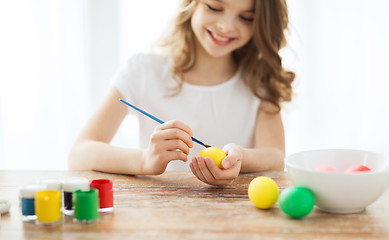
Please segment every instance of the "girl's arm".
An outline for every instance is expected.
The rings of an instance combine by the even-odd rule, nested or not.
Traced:
[[[192,133],[190,128],[181,122],[177,121],[170,121],[157,126],[151,137],[148,148],[144,149],[130,149],[109,145],[128,111],[127,106],[119,102],[119,98],[123,98],[119,91],[113,86],[109,92],[106,98],[86,125],[77,139],[70,153],[68,163],[70,170],[94,170],[106,172],[125,174],[160,174],[164,172],[169,162],[173,160],[179,160],[186,161],[189,153],[189,149],[192,145],[191,137]]]
[[[241,172],[252,172],[269,170],[272,171],[284,171],[285,142],[284,129],[280,112],[278,112],[275,106],[270,103],[262,101],[258,112],[255,131],[255,148],[251,149],[242,149],[241,153],[242,155],[242,161]]]
[[[95,170],[116,173],[133,173],[142,171],[142,165],[141,167],[143,151],[139,149],[129,149],[113,146],[109,144],[116,133],[119,127],[126,115],[128,111],[126,106],[118,101],[122,96],[116,88],[111,88],[107,96],[83,129],[73,146],[70,153],[68,161],[69,170]],[[129,161],[128,159],[133,159],[133,161]]]

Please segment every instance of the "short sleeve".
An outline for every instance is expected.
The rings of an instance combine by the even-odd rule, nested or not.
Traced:
[[[138,98],[138,95],[143,87],[142,84],[142,69],[143,63],[145,56],[141,54],[138,54],[131,57],[122,64],[118,69],[111,80],[111,84],[121,93],[123,97],[126,101],[131,102],[135,104]]]

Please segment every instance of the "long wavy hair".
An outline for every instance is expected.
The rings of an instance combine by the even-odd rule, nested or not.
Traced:
[[[241,48],[233,52],[234,60],[242,70],[242,75],[243,79],[255,96],[262,100],[267,101],[275,105],[280,112],[282,102],[287,101],[291,101],[292,95],[292,83],[295,77],[295,73],[284,69],[282,65],[282,60],[279,54],[279,50],[286,45],[285,31],[289,24],[287,5],[285,0],[255,0],[255,10],[253,24],[253,36],[249,42]],[[167,50],[173,59],[172,73],[174,77],[178,82],[177,90],[181,89],[183,81],[183,74],[188,71],[194,66],[196,57],[195,36],[191,27],[191,18],[199,0],[181,0],[177,14],[173,21],[171,28],[158,44],[163,49]]]

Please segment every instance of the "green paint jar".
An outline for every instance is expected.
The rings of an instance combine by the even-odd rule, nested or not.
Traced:
[[[74,221],[78,223],[85,224],[93,223],[97,221],[99,217],[99,203],[98,190],[92,188],[88,191],[76,190],[74,193]]]

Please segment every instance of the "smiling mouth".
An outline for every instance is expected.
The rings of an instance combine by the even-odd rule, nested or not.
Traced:
[[[212,34],[212,35],[216,40],[220,41],[225,42],[229,40],[229,38],[220,36],[215,34]]]
[[[213,40],[217,43],[220,44],[224,45],[229,43],[233,41],[236,38],[230,38],[222,36],[221,36],[212,32],[208,30],[208,32]]]

